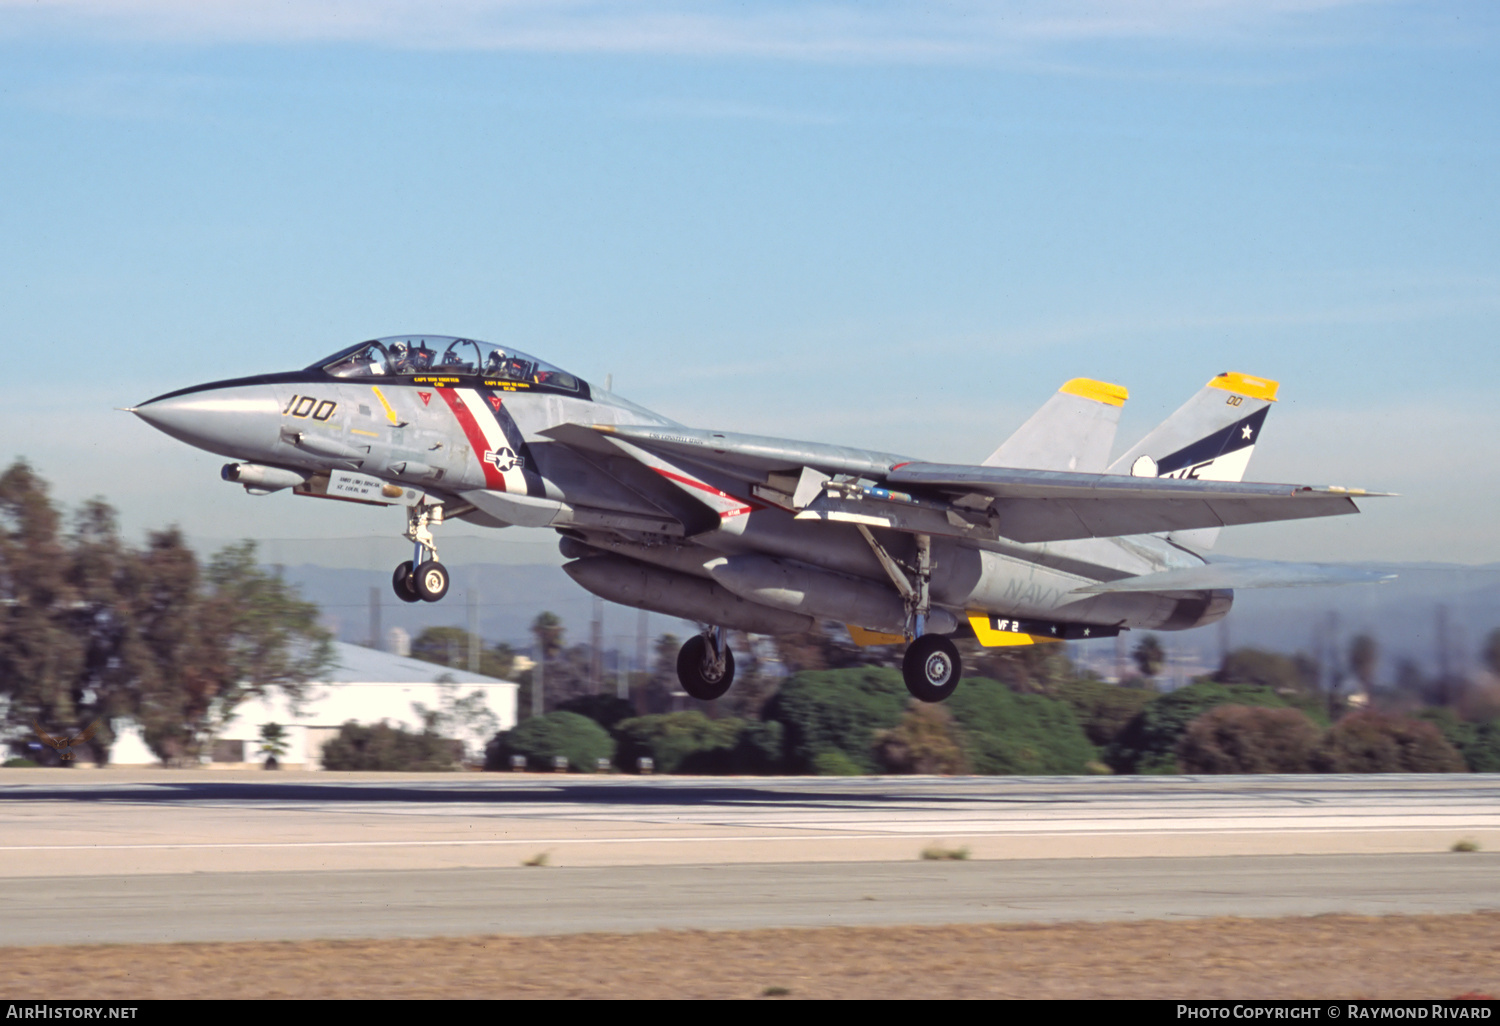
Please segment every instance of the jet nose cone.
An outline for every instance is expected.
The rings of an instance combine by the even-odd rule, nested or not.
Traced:
[[[164,396],[141,404],[132,410],[138,417],[172,437],[208,451],[235,458],[256,458],[270,450],[278,439],[280,404],[269,386],[239,386],[222,388],[211,388]]]

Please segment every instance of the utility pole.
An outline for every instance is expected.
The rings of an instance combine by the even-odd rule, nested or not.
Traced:
[[[1450,657],[1451,651],[1449,636],[1448,610],[1446,605],[1440,603],[1436,608],[1435,621],[1435,631],[1436,657],[1439,679],[1445,684],[1451,673]]]
[[[616,657],[615,661],[616,677],[616,698],[628,701],[630,693],[630,669],[625,656],[627,636],[620,636],[616,635]]]
[[[479,631],[479,596],[477,579],[471,585],[467,593],[468,617],[468,668],[471,673],[479,673],[481,658],[481,649]]]
[[[592,692],[598,694],[602,689],[603,665],[603,600],[595,595],[593,602],[593,615],[591,639],[590,683]]]
[[[1336,611],[1329,611],[1327,619],[1327,628],[1326,645],[1328,656],[1327,702],[1330,719],[1335,718],[1337,713],[1337,692],[1342,676],[1339,636],[1339,619]]]
[[[635,666],[637,672],[643,675],[643,681],[649,678],[649,667],[647,657],[648,633],[648,621],[649,613],[642,608],[638,613],[637,646]],[[638,713],[644,713],[643,703],[646,690],[644,684],[637,691],[635,698],[636,709]]]

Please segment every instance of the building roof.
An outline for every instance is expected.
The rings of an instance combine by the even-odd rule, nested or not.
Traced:
[[[377,683],[430,684],[445,674],[454,683],[467,686],[479,686],[512,683],[503,680],[383,651],[342,642],[334,642],[335,667],[315,682],[321,684]]]

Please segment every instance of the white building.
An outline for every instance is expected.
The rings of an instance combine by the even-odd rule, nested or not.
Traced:
[[[259,766],[265,758],[259,754],[261,726],[272,721],[286,728],[287,751],[279,760],[284,768],[321,769],[321,748],[348,720],[367,725],[382,722],[418,732],[424,727],[418,704],[437,713],[451,710],[453,701],[479,693],[481,699],[471,704],[481,715],[470,718],[469,729],[451,728],[444,733],[464,740],[472,756],[481,753],[484,743],[495,731],[512,729],[516,725],[518,684],[372,649],[338,642],[334,643],[336,666],[324,680],[308,685],[304,700],[295,707],[279,692],[240,703],[214,746],[212,764],[226,768]],[[158,760],[143,741],[139,726],[116,720],[117,739],[110,752],[111,766],[157,765]]]

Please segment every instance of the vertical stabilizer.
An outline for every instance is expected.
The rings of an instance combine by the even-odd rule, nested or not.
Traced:
[[[1068,381],[1026,422],[983,462],[983,466],[1000,466],[1021,469],[1071,471],[1086,473],[1103,473],[1107,464],[1123,405],[1128,397],[1128,391],[1122,386],[1081,378]]]
[[[1108,473],[1141,477],[1186,478],[1217,481],[1242,481],[1272,401],[1276,401],[1278,382],[1230,371],[1219,375],[1109,467]],[[1218,535],[1217,527],[1171,533],[1171,540],[1201,550],[1212,546]]]

